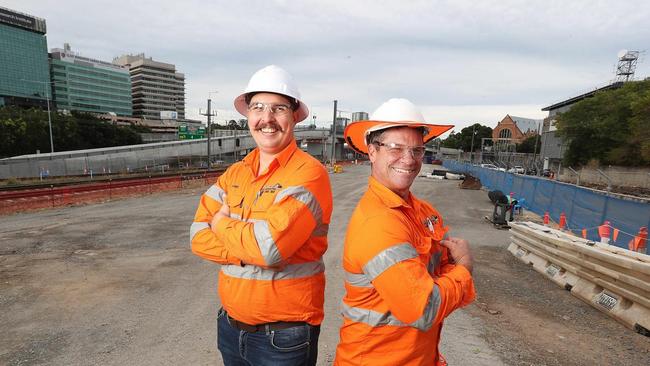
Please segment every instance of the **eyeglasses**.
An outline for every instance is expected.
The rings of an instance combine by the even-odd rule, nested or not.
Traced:
[[[260,102],[251,103],[248,107],[248,111],[254,113],[258,114],[262,114],[268,108],[270,112],[274,115],[279,116],[285,115],[293,111],[289,105],[281,104],[269,104]]]
[[[422,159],[425,153],[425,146],[408,146],[400,144],[394,143],[385,143],[376,141],[372,144],[385,147],[387,152],[394,158],[399,158],[403,157],[405,152],[408,151],[414,159]]]

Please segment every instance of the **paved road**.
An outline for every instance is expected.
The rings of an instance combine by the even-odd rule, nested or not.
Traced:
[[[216,293],[217,265],[191,255],[188,244],[188,230],[202,188],[98,204],[0,217],[0,365],[126,365],[210,365],[221,364],[215,345],[215,314],[219,305]],[[442,212],[454,235],[468,238],[478,253],[479,302],[455,313],[445,324],[442,349],[449,362],[456,365],[593,364],[590,357],[567,358],[560,354],[564,341],[558,339],[542,342],[525,332],[525,315],[526,299],[503,296],[503,290],[490,284],[506,282],[509,270],[530,282],[545,281],[505,253],[510,234],[492,228],[481,218],[492,210],[484,191],[460,191],[454,182],[418,178],[413,188],[417,195],[430,201]],[[335,206],[330,232],[330,248],[325,257],[327,271],[326,312],[320,344],[320,365],[331,364],[338,339],[339,304],[343,294],[340,260],[344,231],[351,212],[366,187],[369,166],[356,166],[332,176]],[[581,310],[591,324],[599,320],[608,332],[616,332],[610,345],[630,344],[643,352],[640,357],[648,356],[649,346],[636,336],[596,311]],[[494,329],[518,329],[526,342],[517,340],[518,334],[504,336]],[[510,306],[518,306],[520,317],[505,317]],[[498,271],[490,271],[493,258],[504,261]],[[586,306],[577,300],[567,305],[576,312]],[[492,316],[486,310],[497,307],[501,315]],[[544,290],[556,297],[555,290],[550,284]],[[547,301],[542,306],[553,308],[553,301]],[[632,363],[640,358],[629,356]],[[589,341],[598,335],[591,335],[585,339]],[[564,321],[570,328],[573,321]]]

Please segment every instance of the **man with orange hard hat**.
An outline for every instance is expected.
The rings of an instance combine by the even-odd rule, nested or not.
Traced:
[[[309,113],[291,76],[282,68],[272,65],[255,72],[243,93],[234,100],[235,109],[248,118],[248,127],[257,147],[242,160],[230,166],[202,196],[190,230],[191,248],[195,254],[220,264],[218,291],[222,306],[217,317],[217,344],[225,365],[316,365],[318,341],[323,314],[325,279],[322,257],[327,248],[327,236],[332,208],[332,194],[328,174],[320,162],[298,148],[294,136],[294,125],[308,117]]]
[[[368,189],[359,202],[350,220],[344,246],[343,261],[346,293],[342,303],[343,324],[340,330],[340,341],[336,352],[335,365],[446,365],[438,349],[443,320],[454,310],[472,302],[476,296],[472,276],[472,259],[468,244],[464,239],[448,237],[441,215],[428,203],[415,197],[409,190],[420,170],[425,150],[424,144],[454,126],[427,124],[418,109],[406,99],[391,99],[379,107],[371,116],[370,120],[355,122],[345,127],[344,136],[350,147],[369,156],[371,167]]]

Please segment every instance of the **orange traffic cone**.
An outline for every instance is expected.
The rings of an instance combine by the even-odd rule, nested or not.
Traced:
[[[549,213],[550,212],[546,211],[543,218],[543,222],[545,226],[548,226],[550,221],[550,218]]]
[[[564,230],[566,226],[566,216],[564,212],[562,212],[560,216],[559,225],[560,230]]]
[[[605,221],[602,225],[598,227],[598,231],[600,238],[600,242],[606,244],[608,244],[610,239],[611,230],[611,226],[609,221]]]

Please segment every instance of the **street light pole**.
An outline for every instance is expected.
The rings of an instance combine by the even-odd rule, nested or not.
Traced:
[[[46,99],[48,117],[49,135],[50,140],[51,152],[52,153],[54,152],[53,137],[52,129],[51,114],[49,98],[49,95],[47,91],[47,85],[52,85],[57,83],[54,81],[49,82],[43,81],[32,80],[20,79],[23,81],[28,82],[39,83],[43,84],[44,88],[44,92]]]
[[[473,125],[472,136],[471,144],[470,155],[470,163],[474,162],[473,161],[473,147],[474,143],[475,131],[476,124]]]

